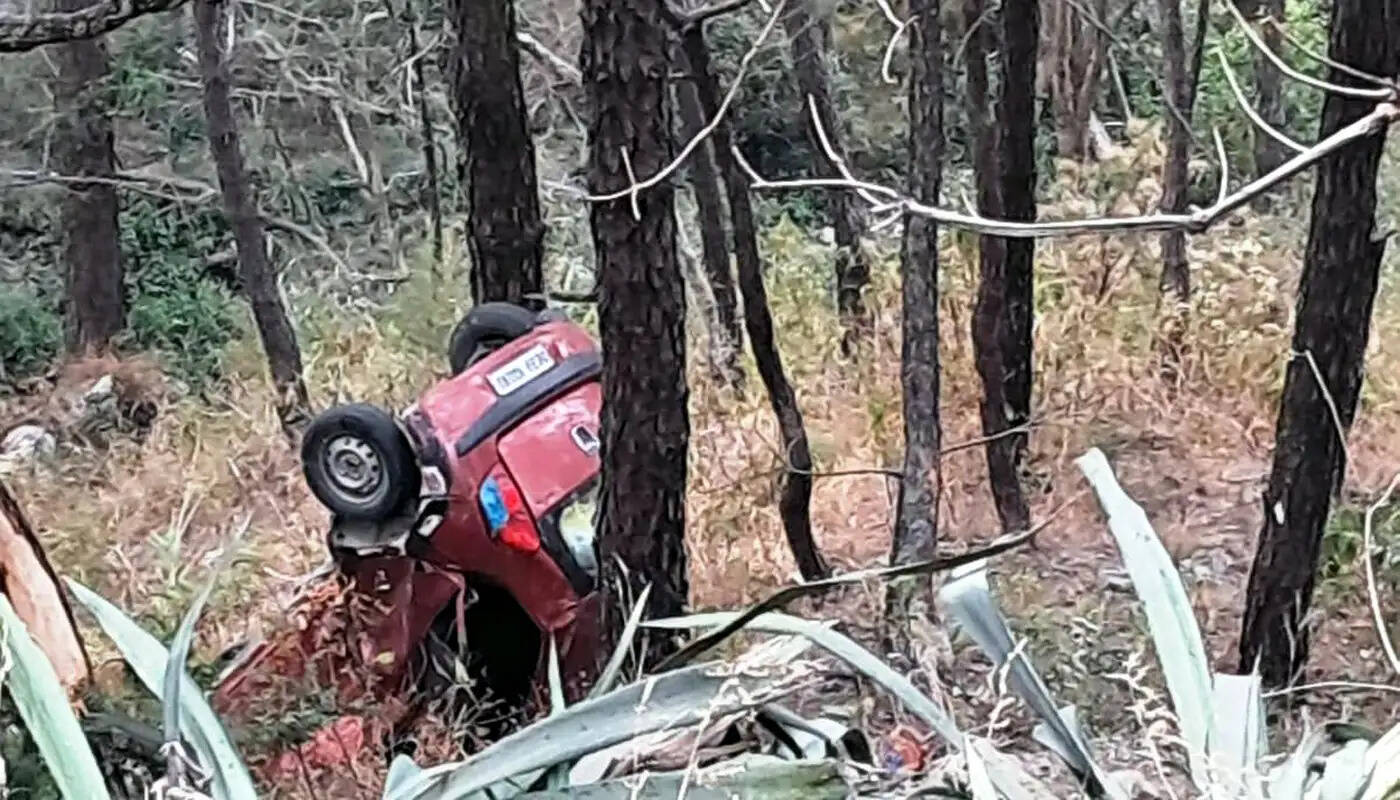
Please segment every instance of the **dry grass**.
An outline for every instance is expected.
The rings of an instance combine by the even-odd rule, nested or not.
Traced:
[[[1222,665],[1230,664],[1291,327],[1290,316],[1305,229],[1293,215],[1246,214],[1190,243],[1195,286],[1182,379],[1168,386],[1158,377],[1156,348],[1158,242],[1149,236],[1042,243],[1037,261],[1036,418],[1030,465],[1034,509],[1043,514],[1081,488],[1069,461],[1090,446],[1102,447],[1185,569],[1211,648]],[[144,442],[118,440],[107,449],[66,453],[55,469],[11,479],[57,565],[131,611],[160,635],[168,635],[238,516],[251,511],[254,520],[232,575],[224,577],[200,629],[194,661],[205,662],[246,635],[278,631],[298,578],[322,560],[325,513],[305,489],[296,456],[279,433],[255,338],[246,335],[229,356],[234,372],[212,403],[180,398],[165,405]],[[870,304],[877,314],[876,336],[858,362],[837,357],[838,330],[826,288],[832,254],[805,231],[781,223],[765,234],[772,302],[784,358],[806,416],[818,472],[898,466],[901,448],[897,241],[870,242],[878,264]],[[693,604],[699,608],[748,602],[795,577],[775,507],[779,455],[777,430],[753,372],[742,396],[709,383],[700,325],[693,325],[692,444],[688,536]],[[464,301],[455,274],[435,284],[422,269],[377,311],[347,313],[308,296],[297,299],[313,397],[321,405],[352,398],[401,407],[446,370],[440,342]],[[1134,611],[1106,580],[1117,559],[1095,509],[1087,499],[1069,509],[1032,551],[1007,559],[998,569],[1001,593],[1042,657],[1063,650],[1129,654],[1142,646]],[[1400,351],[1380,344],[1400,340],[1400,306],[1387,279],[1377,305],[1363,407],[1352,436],[1349,487],[1364,494],[1380,487],[1400,460]],[[978,387],[967,333],[976,268],[969,239],[954,233],[943,237],[943,440],[950,445],[978,436]],[[891,492],[881,475],[819,477],[811,510],[822,549],[841,570],[881,561],[888,550]],[[1144,146],[1090,172],[1064,165],[1046,215],[1146,207],[1157,197],[1152,181],[1138,181],[1156,158],[1154,139],[1143,135]],[[1318,626],[1317,676],[1363,679],[1383,673],[1360,595],[1332,599]],[[971,543],[996,533],[981,449],[971,447],[946,457],[940,527],[945,540]],[[1114,692],[1101,663],[1046,670],[1054,688],[1091,706]],[[856,595],[828,610],[858,625],[870,607]],[[14,419],[36,401],[31,397],[0,408],[0,419]],[[945,653],[935,661],[971,666],[965,657]],[[275,795],[299,797],[305,777]]]

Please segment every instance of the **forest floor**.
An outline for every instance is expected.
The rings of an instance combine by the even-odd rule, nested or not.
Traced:
[[[1243,594],[1261,514],[1305,226],[1290,216],[1248,213],[1190,243],[1195,288],[1181,379],[1169,385],[1159,377],[1156,345],[1158,244],[1154,236],[1045,242],[1038,248],[1035,419],[1027,481],[1038,520],[1086,488],[1072,460],[1092,446],[1104,450],[1127,492],[1142,505],[1179,565],[1216,666],[1233,671]],[[231,572],[221,579],[199,630],[192,663],[207,679],[219,654],[239,641],[284,629],[301,578],[323,561],[326,514],[305,489],[297,456],[278,429],[255,337],[245,336],[228,355],[229,379],[208,398],[185,397],[165,403],[144,442],[118,438],[105,449],[65,452],[57,463],[8,477],[58,568],[114,601],[166,640],[244,514],[253,520]],[[1140,612],[1096,502],[1085,494],[1062,510],[1032,547],[1000,558],[993,565],[994,586],[1007,613],[1060,702],[1078,704],[1095,740],[1112,753],[1138,740],[1122,711],[1138,701],[1119,677],[1140,656],[1155,669]],[[826,286],[831,253],[815,236],[781,221],[763,241],[779,343],[805,413],[818,473],[899,468],[901,447],[897,241],[871,242],[877,266],[870,304],[876,315],[875,337],[857,360],[842,359]],[[776,511],[777,435],[761,386],[750,368],[746,392],[717,387],[709,380],[703,324],[692,324],[692,448],[687,531],[694,608],[740,606],[796,579]],[[1392,679],[1371,622],[1359,553],[1360,515],[1400,465],[1400,302],[1390,267],[1378,298],[1362,406],[1352,433],[1344,498],[1324,542],[1308,681]],[[321,406],[353,398],[401,408],[446,371],[441,346],[462,299],[421,270],[373,314],[304,310],[300,326],[314,401]],[[893,487],[879,474],[820,475],[811,508],[820,547],[841,572],[881,563],[888,557]],[[968,335],[975,271],[971,239],[945,235],[941,276],[944,448],[978,438],[978,388]],[[998,534],[979,446],[950,452],[944,460],[939,537],[949,549],[972,547]],[[237,732],[264,777],[271,754],[344,711],[303,695],[260,710],[264,724]],[[986,663],[943,638],[927,642],[926,659],[965,726],[987,721]],[[370,747],[349,794],[340,775],[306,772],[269,779],[269,797],[376,796],[384,754]],[[82,364],[37,394],[0,398],[0,421],[40,419],[109,365]],[[1400,711],[1366,693],[1306,693],[1313,719],[1358,718],[1379,725]],[[856,589],[806,611],[834,617],[871,642],[878,592]],[[1400,556],[1387,555],[1380,566],[1377,589],[1390,620],[1400,617]],[[119,695],[126,684],[111,649],[94,632],[90,639],[103,689]],[[1080,213],[1075,170],[1066,169],[1045,215]],[[1027,719],[1003,713],[986,733],[1030,751]],[[1147,181],[1101,203],[1121,213],[1155,204],[1157,188]],[[154,396],[163,393],[157,372],[122,366]],[[1381,545],[1394,548],[1400,527],[1382,514]],[[451,755],[441,743],[419,757]]]

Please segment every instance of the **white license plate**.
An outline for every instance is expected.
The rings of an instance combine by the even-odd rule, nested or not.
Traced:
[[[498,396],[504,396],[518,389],[554,366],[555,362],[544,345],[536,345],[498,369],[488,374],[487,379]]]

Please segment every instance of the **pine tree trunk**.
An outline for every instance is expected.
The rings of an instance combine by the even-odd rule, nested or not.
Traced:
[[[739,287],[743,302],[744,323],[759,375],[768,394],[788,459],[782,480],[779,509],[787,540],[803,580],[816,580],[831,574],[815,543],[810,517],[812,485],[812,462],[805,424],[795,392],[787,378],[777,346],[764,281],[748,178],[732,155],[733,135],[726,118],[714,130],[715,158],[723,178],[730,211]],[[704,37],[687,36],[682,42],[706,117],[715,119],[721,101]]]
[[[719,176],[711,154],[712,139],[707,137],[689,158],[690,177],[697,207],[702,247],[702,261],[714,304],[714,318],[709,321],[712,341],[712,361],[716,366],[717,378],[732,385],[740,385],[744,376],[739,361],[742,345],[742,332],[738,309],[734,273],[730,260],[724,221],[724,210]],[[674,90],[682,122],[681,130],[684,141],[689,141],[702,131],[707,121],[693,80],[678,83]],[[681,34],[685,37],[700,37],[699,47],[704,48],[703,31],[697,26]]]
[[[65,345],[72,355],[105,351],[124,325],[123,267],[119,243],[118,204],[115,186],[110,183],[73,183],[63,186],[63,220],[65,239]],[[108,59],[103,38],[79,39],[55,48],[57,75],[54,88],[59,112],[54,145],[55,167],[63,175],[112,179],[115,166]],[[88,0],[59,0],[59,11],[77,11],[89,6]]]
[[[1249,580],[1240,646],[1240,671],[1258,668],[1267,685],[1278,686],[1290,682],[1307,662],[1309,635],[1303,623],[1309,609],[1324,530],[1332,498],[1341,486],[1344,470],[1344,443],[1339,439],[1327,395],[1333,400],[1342,428],[1351,427],[1363,381],[1364,355],[1386,238],[1376,238],[1377,173],[1384,146],[1384,135],[1358,142],[1322,161],[1318,166],[1310,230],[1297,304],[1292,350],[1297,355],[1288,362],[1277,426],[1273,465],[1264,499],[1265,518]],[[1333,60],[1380,76],[1400,73],[1400,0],[1338,0],[1332,9],[1330,56]],[[1326,96],[1320,139],[1371,111],[1370,102]],[[1345,86],[1356,82],[1335,68],[1328,80]],[[1307,358],[1316,362],[1325,392]]]
[[[451,57],[454,101],[462,158],[460,182],[465,192],[468,220],[468,242],[472,263],[472,289],[475,302],[504,301],[543,307],[542,265],[544,229],[539,206],[534,145],[529,130],[520,73],[513,0],[453,0],[452,10],[456,39]]]
[[[303,380],[301,356],[294,329],[282,300],[275,271],[268,259],[264,238],[264,227],[245,170],[238,129],[230,98],[230,72],[222,42],[224,4],[219,0],[196,0],[193,11],[199,64],[203,82],[203,102],[207,124],[207,135],[223,200],[224,209],[235,238],[240,283],[249,300],[278,396],[278,410],[284,427],[295,428],[308,420],[310,404]]]
[[[819,160],[821,174],[826,177],[838,177],[837,168],[827,158],[816,127],[811,120],[809,97],[836,158],[846,161],[841,124],[833,106],[824,56],[829,33],[827,22],[813,13],[812,0],[788,0],[783,12],[783,24],[791,42],[793,66],[802,96],[802,107],[798,110],[806,121],[810,145]],[[864,299],[870,276],[869,260],[861,246],[861,226],[853,194],[845,190],[832,190],[827,194],[837,250],[835,272],[837,307],[843,328],[842,351],[849,354],[854,344],[869,334],[870,322]]]
[[[941,487],[939,456],[941,433],[940,410],[938,247],[936,222],[925,217],[906,213],[901,255],[903,279],[901,376],[903,393],[905,451],[891,561],[897,565],[934,557],[938,526],[938,499]],[[943,147],[943,58],[939,0],[914,0],[910,45],[912,69],[909,85],[909,196],[929,205],[938,205],[941,187]]]
[[[1256,109],[1262,118],[1278,130],[1285,130],[1287,126],[1283,96],[1282,72],[1265,55],[1254,50],[1254,81]],[[1257,175],[1267,174],[1287,160],[1291,155],[1286,146],[1269,135],[1255,130],[1255,166]],[[1284,0],[1254,0],[1254,13],[1247,16],[1271,17],[1281,24],[1285,18]],[[1272,25],[1262,25],[1260,32],[1263,39],[1273,52],[1282,53],[1283,38],[1280,31]]]
[[[1029,525],[1029,510],[1019,475],[1028,445],[1027,433],[1006,433],[1029,422],[1032,379],[1033,268],[1035,241],[1028,239],[1007,239],[990,248],[984,236],[979,287],[973,325],[975,357],[984,388],[981,409],[984,434],[997,437],[987,443],[989,477],[995,503],[1004,531],[1022,530]],[[1003,71],[996,111],[997,187],[1003,217],[1027,222],[1035,219],[1035,97],[1039,7],[1035,0],[1004,0],[1001,12]],[[976,159],[985,165],[990,159],[984,155]]]
[[[1060,157],[1081,160],[1099,157],[1092,145],[1091,118],[1097,99],[1106,60],[1108,37],[1086,17],[1090,12],[1098,22],[1107,19],[1107,0],[1088,0],[1083,4],[1067,3],[1062,0],[1045,0],[1045,44],[1046,88],[1055,117],[1057,152]]]
[[[600,291],[598,310],[603,355],[602,472],[600,555],[605,572],[605,604],[609,630],[619,630],[624,612],[613,592],[619,575],[614,559],[621,557],[635,589],[651,582],[650,617],[674,615],[686,606],[688,586],[684,540],[689,421],[687,403],[684,282],[676,251],[673,189],[664,182],[636,196],[637,219],[629,197],[591,204],[591,220]],[[589,130],[589,191],[602,195],[629,187],[629,174],[645,177],[661,170],[672,159],[672,134],[668,112],[668,75],[671,64],[666,18],[656,0],[584,0],[581,66],[593,114]]]

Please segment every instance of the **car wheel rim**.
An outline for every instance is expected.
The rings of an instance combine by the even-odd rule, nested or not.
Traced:
[[[330,441],[325,452],[325,465],[332,489],[343,497],[357,503],[371,499],[382,490],[385,478],[381,459],[375,448],[368,442],[356,436],[342,435]]]

